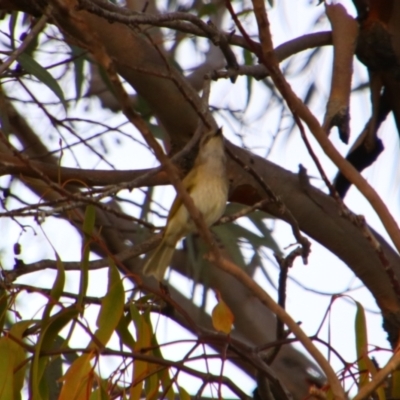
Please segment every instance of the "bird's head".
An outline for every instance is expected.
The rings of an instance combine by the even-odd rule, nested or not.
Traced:
[[[209,131],[201,138],[198,157],[200,158],[200,162],[204,161],[210,157],[214,157],[218,158],[225,159],[224,144],[224,138],[222,132],[222,128],[218,128],[217,130]]]

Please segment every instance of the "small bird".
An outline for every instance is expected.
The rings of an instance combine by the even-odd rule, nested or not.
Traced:
[[[195,205],[202,214],[207,226],[210,226],[222,216],[226,206],[229,186],[226,169],[226,158],[223,140],[222,129],[220,128],[215,131],[208,132],[201,139],[198,153],[193,167],[182,182],[185,188],[193,200]],[[160,281],[162,280],[166,269],[171,261],[177,242],[188,234],[196,231],[196,226],[179,195],[177,195],[170,210],[161,242],[144,266],[143,271],[144,275],[152,275]]]

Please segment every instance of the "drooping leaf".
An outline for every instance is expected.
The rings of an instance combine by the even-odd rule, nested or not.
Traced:
[[[8,296],[6,291],[2,288],[0,288],[0,332],[3,328],[6,317],[8,308]]]
[[[151,131],[155,138],[162,140],[163,140],[166,138],[165,133],[165,131],[158,125],[153,124],[149,123],[148,125]]]
[[[63,374],[63,361],[61,356],[53,355],[55,356],[50,357],[48,362],[45,368],[44,375],[42,381],[45,386],[46,384],[49,399],[58,399],[60,393],[61,387],[60,383],[58,381]],[[59,335],[55,341],[56,343],[60,337]]]
[[[87,400],[88,395],[91,391],[93,378],[93,369],[90,363],[93,354],[82,354],[71,366],[62,379],[63,383],[62,389],[60,395],[59,400]]]
[[[0,369],[0,399],[18,399],[24,383],[26,364],[24,366],[25,356],[25,352],[22,346],[10,337],[0,337],[0,352],[1,356]],[[15,335],[18,339],[22,339],[16,335]],[[13,333],[16,334],[15,330]]]
[[[263,241],[262,245],[272,250],[276,253],[281,254],[282,252],[278,245],[272,236],[271,232],[266,226],[264,222],[265,219],[272,219],[273,217],[269,214],[263,211],[259,210],[255,210],[248,214],[246,214],[244,218],[248,218],[260,232],[262,235]],[[225,215],[229,215],[238,213],[247,207],[243,205],[236,203],[229,203],[225,211]],[[251,244],[251,238],[247,238]],[[259,241],[257,241],[256,245],[259,246]],[[245,235],[241,237],[246,237]]]
[[[212,312],[212,322],[215,329],[220,332],[227,334],[231,332],[234,320],[234,316],[232,312],[228,306],[224,301],[221,296],[219,292],[217,292],[216,295],[218,303],[217,303]]]
[[[252,91],[252,85],[253,79],[254,78],[247,74],[246,79],[246,97],[245,110],[246,110],[250,102]],[[245,64],[245,65],[249,66],[253,64],[253,58],[252,54],[249,50],[245,49],[243,49],[243,56]]]
[[[135,351],[139,352],[146,348],[150,347],[151,344],[152,330],[144,315],[140,313],[135,304],[131,303],[130,308],[131,315],[135,326],[137,338],[135,347]],[[135,359],[134,362],[132,383],[130,391],[130,396],[131,400],[139,400],[141,396],[144,380],[149,374],[149,364],[148,362]]]
[[[30,74],[34,76],[41,82],[47,86],[59,99],[66,110],[66,103],[63,91],[58,83],[48,71],[44,68],[35,60],[29,55],[23,52],[24,53],[19,54],[17,58],[18,61],[25,70]]]
[[[159,395],[159,386],[158,375],[157,373],[153,373],[146,379],[145,384],[145,388],[146,400],[157,400]],[[153,364],[148,364],[150,374],[152,369],[155,370],[157,367]]]
[[[120,321],[119,322],[116,328],[116,331],[119,337],[123,344],[130,348],[133,352],[136,343],[131,333],[128,328],[129,324],[131,320],[128,313],[128,315],[121,315]]]
[[[266,226],[264,222],[265,217],[265,213],[260,211],[256,211],[248,215],[248,219],[250,220],[261,233],[264,240],[263,242],[263,246],[271,249],[274,253],[282,255],[282,251],[277,243],[274,238],[270,230]]]
[[[15,35],[16,29],[19,13],[18,11],[13,11],[9,19],[9,31],[11,47],[12,50],[15,50]]]
[[[19,345],[18,343],[13,341],[16,358],[15,359],[16,363],[14,369],[14,394],[16,399],[18,398],[17,394],[20,393],[23,387],[25,379],[25,372],[28,365],[27,363],[23,363],[26,357],[24,348]],[[35,322],[31,320],[22,320],[12,325],[9,332],[9,335],[23,342],[23,337],[26,329]]]
[[[178,387],[179,395],[180,400],[191,400],[191,396],[189,394],[183,387],[180,386]]]
[[[369,373],[370,372],[372,379],[376,376],[379,371],[378,370],[374,362],[367,356],[368,357],[364,357]],[[379,400],[386,400],[385,388],[386,384],[382,384],[376,388],[375,392],[377,395]]]
[[[50,298],[45,308],[43,315],[43,320],[47,320],[49,318],[51,311],[53,307],[59,300],[64,288],[65,282],[65,273],[63,264],[60,258],[56,252],[55,254],[56,258],[56,262],[57,272],[56,278],[50,293]]]
[[[85,60],[84,55],[86,51],[81,48],[70,44],[71,52],[71,56],[75,59],[73,60],[74,66],[74,73],[75,71],[74,77],[76,97],[76,100],[79,100],[81,98],[83,82],[84,82],[84,68]]]
[[[10,134],[11,130],[11,126],[8,112],[7,111],[6,103],[3,90],[2,91],[2,87],[0,87],[0,123],[2,130],[2,132],[8,136]]]
[[[83,244],[81,266],[81,272],[78,297],[77,302],[78,309],[79,307],[82,313],[83,311],[83,299],[86,294],[89,278],[89,267],[90,245],[92,238],[93,231],[95,223],[95,207],[90,203],[86,208],[85,212],[85,216],[83,224],[84,239]]]
[[[58,336],[59,332],[63,329],[65,325],[78,315],[78,311],[73,305],[72,307],[64,308],[56,314],[52,316],[47,320],[43,322],[42,328],[35,349],[35,353],[31,364],[30,381],[29,383],[30,387],[30,400],[39,400],[46,397],[43,391],[47,391],[47,386],[42,378],[49,359],[49,357],[41,356],[41,352],[52,349],[55,340]]]
[[[103,379],[99,381],[99,386],[91,393],[90,400],[110,400],[111,398],[108,393],[107,390],[108,381]]]
[[[246,263],[238,242],[239,238],[236,233],[234,229],[229,229],[235,224],[231,224],[227,225],[221,225],[213,227],[212,230],[216,233],[218,237],[221,241],[224,246],[229,249],[229,255],[233,262],[244,269],[246,265]]]
[[[14,399],[14,387],[13,383],[14,377],[14,370],[16,362],[16,357],[14,345],[15,343],[10,338],[6,337],[0,337],[0,352],[2,361],[0,363],[0,399]]]
[[[357,312],[356,310],[355,327],[356,346],[357,354],[357,360],[359,372],[359,387],[365,386],[369,381],[369,377],[368,368],[366,360],[368,357],[368,340],[367,329],[366,325],[365,312],[363,306],[358,302],[356,302]]]
[[[218,9],[217,5],[213,3],[210,2],[210,3],[203,4],[198,13],[198,17],[200,18],[204,16],[207,16],[214,15],[217,13]]]
[[[393,372],[392,376],[391,394],[391,398],[395,399],[400,398],[400,371],[397,370]]]
[[[85,234],[89,237],[92,235],[95,223],[95,215],[96,217],[95,209],[94,205],[90,204],[86,207],[85,214],[85,216],[83,226],[83,230]]]
[[[156,364],[148,363],[148,372],[149,376],[145,382],[145,387],[146,399],[151,400],[157,400],[159,392],[159,386],[158,372],[159,368]],[[153,348],[154,346],[158,346],[156,338],[153,333],[153,329],[152,324],[150,317],[150,309],[147,309],[142,315],[149,329],[150,333],[150,341],[149,345],[152,348],[150,354],[155,355]],[[143,301],[143,297],[141,300]],[[147,338],[146,341],[147,344]]]
[[[119,323],[123,312],[124,304],[124,289],[118,270],[112,261],[113,260],[109,260],[110,264],[108,278],[108,284],[107,293],[102,300],[99,314],[97,320],[97,324],[98,328],[95,333],[95,336],[98,342],[105,346]],[[91,346],[97,346],[96,342],[92,341]]]
[[[161,383],[161,386],[164,394],[164,398],[166,398],[169,400],[175,400],[175,395],[172,384],[172,380],[171,380],[168,368],[163,368],[158,370],[158,379]],[[153,335],[152,339],[153,355],[161,359],[163,358],[161,351],[158,345],[157,340],[155,335]]]

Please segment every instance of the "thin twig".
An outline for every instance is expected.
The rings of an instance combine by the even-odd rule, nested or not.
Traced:
[[[273,48],[265,6],[262,0],[252,0],[259,30],[259,34],[263,51],[262,50],[263,58],[261,60],[268,70],[274,83],[286,101],[293,114],[298,116],[305,122],[325,153],[339,169],[348,180],[354,184],[369,202],[378,215],[391,239],[395,245],[398,252],[400,253],[400,230],[396,222],[387,207],[378,194],[368,183],[356,169],[340,154],[330,141],[321,125],[305,104],[299,99],[287,82],[280,69]]]
[[[5,283],[8,284],[12,282],[20,276],[31,273],[44,270],[45,269],[57,269],[56,260],[44,260],[30,264],[23,264],[12,270],[2,270],[1,273],[4,278]],[[154,234],[148,239],[132,247],[112,255],[113,260],[120,263],[139,256],[146,253],[156,247],[160,243],[162,235],[160,234]],[[107,267],[110,263],[110,255],[107,255],[107,257],[102,259],[90,261],[88,263],[88,270],[95,270]],[[63,262],[64,271],[80,271],[82,267],[80,262],[74,262]]]
[[[280,91],[282,95],[288,103],[290,108],[294,114],[298,112],[301,117],[298,108],[293,106],[299,102],[306,111],[311,114],[307,108],[296,96],[288,84],[279,68],[279,65],[274,53],[266,8],[263,0],[252,0],[262,48],[262,61],[270,73],[274,83]],[[285,322],[306,348],[319,364],[325,373],[330,384],[334,397],[341,400],[347,398],[341,384],[331,366],[324,356],[320,353],[314,345],[298,326],[286,313],[281,307],[274,305],[276,315],[285,318]],[[399,237],[399,250],[400,248],[400,235]],[[318,124],[320,131],[323,129]],[[296,99],[296,103],[292,99]],[[297,336],[298,332],[301,336]],[[269,302],[273,299],[268,299]]]
[[[297,221],[289,210],[282,201],[272,190],[269,186],[264,180],[252,167],[248,165],[231,151],[227,148],[226,150],[230,157],[240,165],[242,166],[244,170],[251,174],[256,181],[266,193],[270,200],[276,204],[281,215],[286,218],[292,229],[292,233],[299,244],[301,244],[303,252],[302,256],[304,264],[307,264],[308,254],[309,256],[311,245],[309,241],[306,237],[302,235]]]
[[[112,60],[101,43],[90,34],[88,29],[85,39],[87,44],[98,63],[103,66],[113,87],[116,97],[119,101],[123,112],[127,118],[138,130],[148,145],[154,151],[155,155],[168,175],[171,183],[187,209],[201,236],[208,246],[213,254],[217,264],[222,258],[218,248],[205,222],[203,217],[195,205],[193,199],[188,193],[181,180],[175,166],[164,152],[159,144],[151,132],[147,124],[132,107],[129,97],[122,84],[117,74]]]
[[[332,368],[324,356],[323,356],[310,339],[288,313],[281,307],[250,277],[241,269],[228,260],[224,258],[219,264],[223,270],[229,273],[245,286],[266,306],[279,318],[284,322],[319,365],[326,375],[331,385],[332,390],[335,396],[339,399],[344,400],[346,397],[338,379]],[[210,261],[214,261],[212,254],[207,256]]]

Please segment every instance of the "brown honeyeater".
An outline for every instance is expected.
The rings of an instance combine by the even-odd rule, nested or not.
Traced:
[[[201,213],[207,226],[210,226],[222,216],[226,206],[229,184],[226,169],[226,158],[222,130],[220,129],[206,133],[201,139],[198,153],[193,167],[182,182],[186,190],[192,198],[195,205]],[[170,210],[161,242],[152,255],[146,262],[143,269],[144,275],[152,275],[160,281],[162,280],[166,269],[169,265],[178,241],[189,234],[196,231],[196,226],[179,195],[177,195]]]

